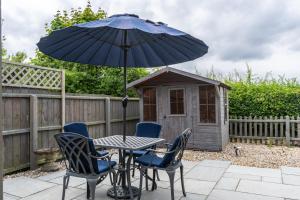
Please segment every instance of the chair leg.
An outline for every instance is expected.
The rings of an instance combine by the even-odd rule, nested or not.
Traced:
[[[153,168],[153,173],[152,186],[151,190],[153,191],[157,188],[156,185],[156,176],[157,172],[156,171],[158,170],[154,169]]]
[[[136,164],[134,160],[136,159],[134,157],[133,162],[133,169],[132,176],[134,179],[135,173]]]
[[[109,172],[109,176],[111,184],[112,186],[114,182],[113,183],[113,179],[111,173],[112,172]]]
[[[180,166],[180,171],[181,181],[182,191],[185,198],[186,196],[186,195],[184,183],[183,169],[183,165]]]
[[[70,177],[69,175],[66,181],[66,188],[67,190],[69,183]]]
[[[63,186],[62,199],[63,200],[65,199],[65,191],[67,188],[67,179],[70,177],[68,175],[64,175],[63,180]]]
[[[139,191],[138,200],[142,199],[141,198],[142,190],[143,181],[143,178],[145,171],[144,167],[141,166],[140,171],[140,178]]]
[[[86,196],[88,200],[90,197],[90,189],[88,181],[87,183],[87,191]]]
[[[160,181],[158,170],[155,170],[157,178],[157,181]]]
[[[119,199],[117,197],[116,183],[117,185],[116,181],[117,183],[117,175],[115,171],[111,172],[113,173],[113,185],[115,197],[115,200]]]
[[[167,173],[169,177],[170,181],[171,193],[171,200],[172,200],[176,199],[174,197],[174,184],[175,170],[173,171],[167,171]]]
[[[145,180],[146,190],[148,191],[149,190],[148,185],[148,169],[145,169]]]
[[[95,192],[97,181],[97,179],[87,179],[87,181],[88,183],[91,196],[91,200],[95,200]]]

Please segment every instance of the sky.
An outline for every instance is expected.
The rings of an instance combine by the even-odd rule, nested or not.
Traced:
[[[228,74],[236,70],[242,72],[246,70],[247,63],[257,76],[262,76],[266,73],[272,72],[273,76],[300,77],[300,0],[194,0],[97,0],[90,0],[95,11],[99,6],[106,11],[108,16],[119,13],[133,13],[138,15],[142,18],[154,21],[161,21],[173,27],[188,33],[204,41],[209,47],[209,52],[204,56],[194,61],[176,65],[174,67],[191,72],[197,71],[205,75],[212,67],[216,73]],[[30,57],[34,57],[34,52],[37,47],[36,44],[45,33],[44,27],[46,22],[50,22],[57,10],[85,7],[87,0],[27,0],[23,3],[19,0],[4,0],[2,4],[4,22],[3,23],[3,33],[5,37],[4,46],[10,54],[19,51],[25,51]]]

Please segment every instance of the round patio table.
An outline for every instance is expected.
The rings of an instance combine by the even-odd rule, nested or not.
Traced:
[[[131,186],[130,173],[130,169],[132,157],[132,152],[135,150],[143,150],[158,144],[164,142],[165,140],[161,138],[153,138],[143,137],[131,136],[127,136],[124,143],[122,135],[115,135],[111,136],[102,138],[94,139],[94,146],[99,147],[113,149],[119,149],[119,161],[118,174],[120,174],[121,184],[116,188],[117,194],[117,199],[132,199],[137,196],[138,196],[139,190],[137,187]],[[115,197],[114,189],[110,188],[107,192],[107,195],[111,197]],[[130,154],[126,154],[126,150],[130,152]],[[125,159],[126,155],[128,158],[126,163]]]

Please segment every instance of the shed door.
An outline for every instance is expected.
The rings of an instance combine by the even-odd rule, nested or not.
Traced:
[[[157,121],[156,104],[156,88],[144,88],[143,91],[143,115],[144,121]]]

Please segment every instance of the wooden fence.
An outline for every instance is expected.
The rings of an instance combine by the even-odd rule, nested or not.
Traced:
[[[230,117],[229,133],[231,141],[236,142],[234,141],[243,142],[257,143],[274,144],[281,144],[292,145],[290,144],[298,145],[300,141],[300,117],[291,117],[288,116],[284,117]]]
[[[35,168],[38,162],[34,152],[36,149],[56,146],[53,135],[62,131],[62,115],[62,100],[61,95],[37,94],[35,95],[29,94],[3,93],[4,129],[3,133],[5,150],[5,158],[4,171],[7,173],[30,167]],[[121,98],[109,97],[103,97],[94,95],[88,96],[66,95],[65,100],[65,117],[66,123],[76,121],[83,121],[87,123],[91,136],[95,138],[100,137],[117,134],[122,134],[122,111]],[[128,122],[128,133],[134,133],[135,125],[139,120],[139,112],[138,99],[130,99],[127,110]]]

